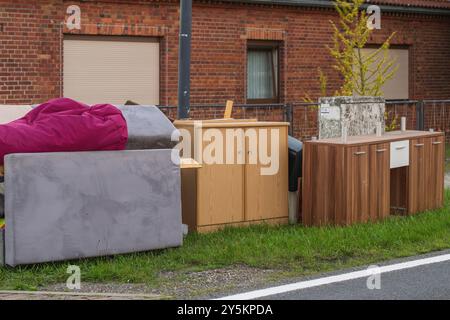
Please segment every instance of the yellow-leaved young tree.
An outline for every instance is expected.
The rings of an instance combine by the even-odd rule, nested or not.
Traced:
[[[382,87],[388,80],[392,78],[396,71],[395,60],[390,58],[388,52],[390,41],[395,33],[392,33],[380,47],[368,54],[363,54],[363,49],[366,45],[373,30],[368,27],[368,16],[365,10],[361,10],[364,0],[335,0],[335,7],[339,15],[339,20],[338,24],[330,21],[334,30],[333,35],[333,46],[328,48],[332,56],[335,60],[334,68],[340,73],[343,79],[343,83],[341,87],[335,94],[345,96],[357,95],[364,96],[382,96]]]

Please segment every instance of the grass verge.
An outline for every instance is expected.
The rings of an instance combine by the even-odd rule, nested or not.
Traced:
[[[67,278],[66,269],[69,264],[75,264],[81,267],[82,281],[97,282],[141,283],[157,285],[160,278],[160,273],[166,271],[197,271],[241,264],[261,268],[274,268],[291,275],[303,275],[377,262],[388,259],[412,255],[450,248],[450,190],[446,190],[445,204],[443,208],[409,217],[391,217],[384,221],[377,223],[360,224],[347,227],[306,228],[301,226],[271,226],[263,225],[244,228],[232,228],[209,234],[190,234],[185,240],[184,247],[144,253],[124,255],[59,263],[51,263],[13,268],[0,268],[0,289],[32,290],[38,287],[60,282],[65,282]]]

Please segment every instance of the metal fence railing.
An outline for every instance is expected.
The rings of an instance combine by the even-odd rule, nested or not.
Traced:
[[[446,136],[446,141],[450,143],[450,100],[388,100],[386,103],[386,111],[385,116],[386,126],[391,130],[400,129],[400,117],[406,117],[407,121],[407,129],[424,130],[432,129],[444,132]],[[291,114],[291,131],[294,136],[300,139],[307,139],[318,135],[318,103],[305,103],[290,103],[287,108]]]
[[[388,130],[396,130],[400,128],[400,117],[406,117],[406,125],[407,129],[411,130],[413,129],[417,130],[421,130],[421,119],[423,119],[422,111],[420,101],[414,100],[387,100],[385,106],[385,124]]]
[[[387,123],[396,116],[398,118],[404,115],[407,119],[407,125],[408,129],[426,130],[433,129],[437,131],[441,131],[445,133],[447,142],[450,142],[450,100],[419,100],[397,101],[386,101],[386,110],[389,114]]]
[[[450,100],[395,100],[386,101],[386,109],[385,117],[386,125],[389,129],[394,130],[399,129],[401,117],[406,117],[407,121],[407,129],[426,130],[432,129],[444,132],[446,137],[446,150],[449,155],[446,161],[446,171],[450,172]],[[318,136],[318,102],[293,102],[285,104],[267,104],[253,105],[238,104],[234,105],[232,117],[237,119],[254,118],[267,121],[286,121],[290,123],[289,134],[301,140],[307,140],[314,136]],[[207,119],[222,118],[225,110],[225,104],[203,104],[203,105],[191,105],[190,116],[193,119]],[[176,119],[177,115],[177,106],[158,106],[170,119]]]
[[[314,102],[294,102],[288,105],[288,110],[290,114],[291,123],[290,134],[295,137],[301,140],[309,139],[313,136],[318,136],[318,104]]]
[[[445,132],[447,141],[450,141],[450,100],[422,100],[423,108],[423,129],[426,130],[432,128],[436,130]]]
[[[254,118],[263,121],[286,121],[291,122],[288,118],[287,109],[287,104],[235,104],[233,107],[232,117],[236,119],[245,119]],[[225,111],[225,104],[196,104],[190,106],[190,119],[211,119],[222,118]],[[170,118],[175,119],[177,115],[177,106],[159,106],[160,110]]]
[[[290,122],[290,134],[293,136],[302,140],[309,139],[313,136],[318,136],[318,102],[293,102],[284,104],[234,104],[232,117],[237,119],[254,118],[264,121],[285,121]],[[407,121],[407,129],[428,130],[432,128],[436,130],[445,132],[446,136],[446,141],[450,143],[450,100],[388,100],[386,103],[386,126],[392,130],[398,129],[400,125],[400,117],[406,117]],[[191,119],[211,119],[223,117],[225,109],[225,104],[196,104],[191,106],[190,115]],[[177,106],[158,106],[169,118],[176,119],[177,113]]]

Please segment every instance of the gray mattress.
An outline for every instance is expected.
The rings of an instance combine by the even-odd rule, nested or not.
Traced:
[[[5,191],[6,213],[5,250],[6,264],[12,266],[16,265],[142,251],[182,245],[180,181],[180,168],[171,162],[171,149],[155,150],[55,153],[13,154],[5,156]]]

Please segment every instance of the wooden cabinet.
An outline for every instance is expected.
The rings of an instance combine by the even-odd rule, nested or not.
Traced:
[[[265,164],[252,164],[247,157],[244,173],[245,203],[245,221],[263,220],[275,218],[281,218],[285,217],[288,211],[288,204],[285,191],[287,182],[288,168],[286,164],[288,160],[287,132],[285,127],[280,132],[279,128],[267,128],[268,135],[271,136],[273,129],[277,130],[278,134],[274,133],[278,137],[277,141],[278,145],[276,148],[280,151],[278,169],[276,174],[262,175],[261,170]],[[267,146],[269,150],[273,150],[271,140],[266,141],[259,141],[259,146],[264,148]]]
[[[302,214],[302,222],[306,225],[323,225],[334,224],[343,225],[380,219],[387,216],[389,212],[389,145],[383,144],[352,146],[306,143],[304,147]]]
[[[305,142],[303,152],[302,221],[305,225],[350,224],[359,222],[376,221],[385,218],[392,212],[407,213],[411,214],[442,206],[444,187],[444,134],[416,131],[386,133],[383,137],[367,136],[350,137],[345,144],[338,138]]]
[[[280,122],[263,122],[235,120],[227,120],[203,121],[201,127],[197,127],[195,121],[181,120],[174,123],[178,129],[186,129],[192,136],[190,150],[194,153],[193,158],[202,164],[201,168],[193,170],[182,170],[182,205],[183,223],[188,224],[190,231],[209,231],[231,225],[243,225],[265,221],[269,223],[288,223],[288,148],[287,141],[288,123]],[[223,140],[223,150],[211,150],[211,141],[215,139],[210,137],[208,132],[219,133]],[[205,152],[210,152],[219,158],[223,157],[223,163],[209,163],[202,158]],[[203,145],[201,153],[193,145]],[[226,161],[228,155],[231,161]]]
[[[444,195],[445,153],[445,141],[443,136],[438,136],[440,137],[429,138],[429,146],[427,155],[426,166],[426,175],[427,183],[426,181],[427,188],[426,193],[427,197],[427,201],[426,205],[428,209],[432,209],[440,207],[442,204],[444,199]]]
[[[444,186],[445,144],[444,136],[439,136],[435,137],[431,137],[411,140],[410,151],[411,163],[409,169],[409,176],[408,213],[412,214],[429,209],[433,209],[442,206],[444,195]]]
[[[346,224],[351,222],[351,216],[347,215],[345,211],[346,201],[345,195],[347,186],[345,173],[348,169],[345,165],[346,154],[345,149],[336,146],[314,143],[305,143],[303,147],[302,180],[302,207],[301,220],[304,225]]]
[[[197,172],[197,189],[196,193],[197,199],[197,210],[200,212],[211,212],[215,214],[203,214],[197,215],[197,225],[213,225],[243,221],[244,217],[244,186],[242,181],[245,170],[245,165],[234,163],[232,164],[214,163],[203,165]],[[222,146],[221,154],[226,156],[226,146],[231,144],[228,143],[226,133],[224,128],[214,128],[225,140]],[[242,148],[239,148],[238,143],[232,144],[234,155],[243,152]],[[208,152],[208,146],[210,141],[200,141],[197,143],[202,143],[204,151]],[[219,150],[214,151],[219,155]]]
[[[429,138],[421,138],[417,139],[411,139],[410,144],[410,162],[408,175],[409,179],[408,190],[408,214],[424,211],[427,207],[427,185],[427,171],[426,169],[430,144]]]
[[[242,180],[243,175],[245,170],[244,165],[210,165],[198,169],[197,183],[197,210],[200,212],[215,214],[199,214],[196,222],[200,225],[213,225],[220,224],[243,221],[244,217],[244,190]]]
[[[358,221],[364,222],[368,220],[369,216],[369,147],[365,145],[364,146],[350,147],[346,148],[347,167],[346,192],[346,201],[347,215],[349,218],[349,224]]]
[[[369,174],[369,217],[371,221],[382,219],[388,216],[390,212],[390,172],[389,168],[390,162],[390,147],[389,143],[378,144],[370,145]]]

